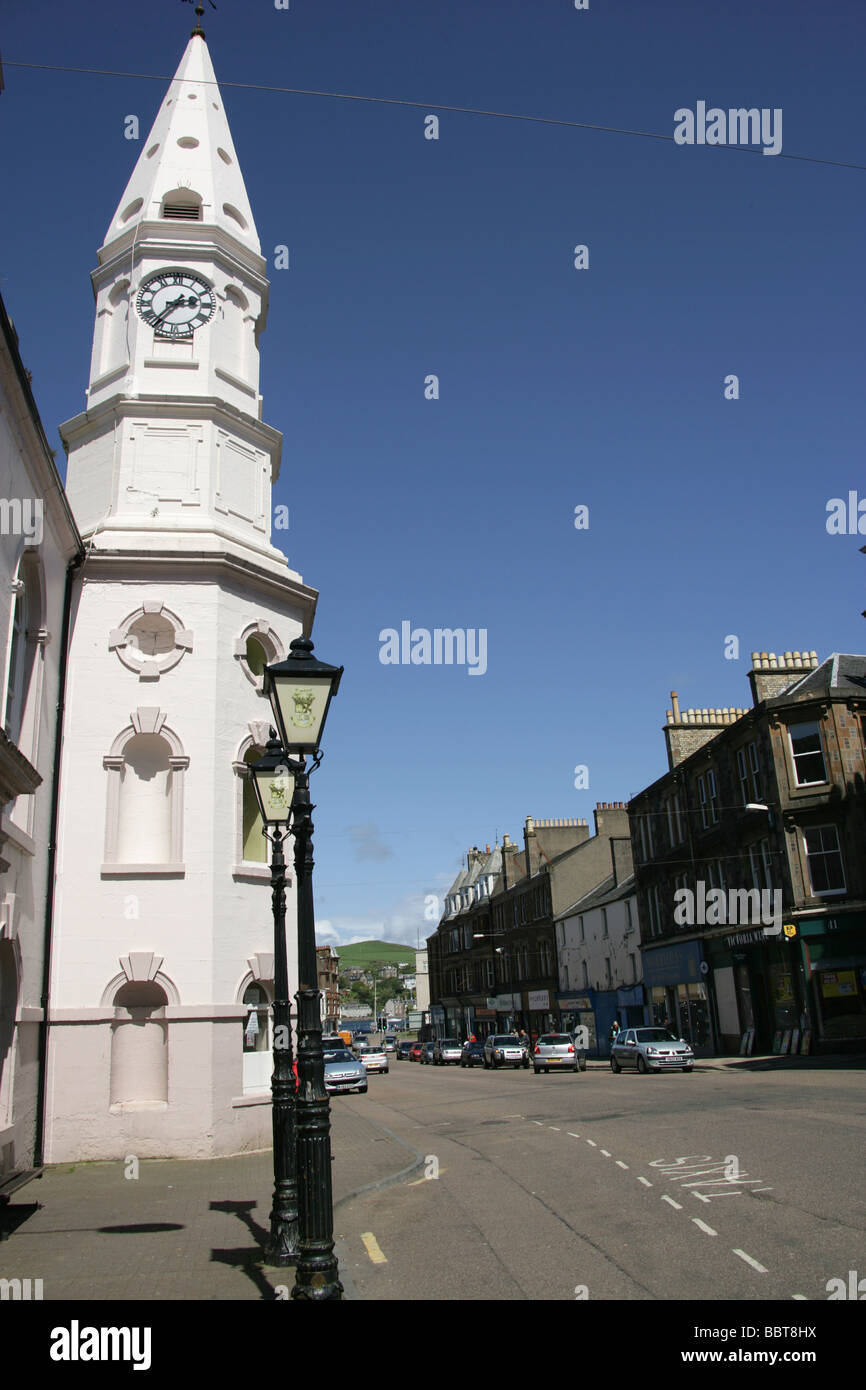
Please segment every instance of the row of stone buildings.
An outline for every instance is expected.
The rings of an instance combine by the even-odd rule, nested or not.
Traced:
[[[522,849],[505,836],[500,846],[472,849],[447,895],[442,919],[428,942],[433,1025],[446,1033],[465,1036],[524,1027],[529,1033],[586,1026],[592,1051],[605,1054],[611,1024],[665,1023],[692,1042],[699,1054],[785,1049],[818,1052],[866,1050],[866,656],[833,654],[819,664],[816,652],[752,653],[750,707],[681,710],[673,691],[664,729],[668,769],[628,803],[597,804],[592,833],[584,820],[525,820]]]

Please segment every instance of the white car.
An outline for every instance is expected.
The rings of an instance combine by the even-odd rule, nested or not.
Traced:
[[[484,1065],[486,1069],[508,1066],[529,1068],[529,1060],[526,1048],[517,1035],[491,1035],[485,1040],[484,1049]]]
[[[357,1048],[357,1055],[364,1067],[366,1072],[377,1072],[388,1074],[389,1070],[389,1061],[383,1046],[371,1045],[363,1045]]]

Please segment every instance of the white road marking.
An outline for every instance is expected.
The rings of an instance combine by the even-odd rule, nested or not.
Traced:
[[[570,1137],[580,1138],[580,1135],[574,1132],[569,1132],[566,1133],[568,1133]]]
[[[610,1157],[611,1155],[610,1151],[604,1150],[603,1148],[599,1151],[605,1156]]]
[[[616,1164],[625,1170],[628,1170],[628,1165],[620,1160],[616,1160]]]
[[[594,1147],[598,1147],[594,1140],[593,1142],[590,1138],[585,1141],[590,1145]]]
[[[806,1296],[798,1294],[794,1294],[796,1295],[792,1295],[792,1299],[798,1301],[808,1301]]]
[[[560,1132],[560,1127],[550,1126],[548,1127],[555,1132]]]
[[[519,1114],[515,1114],[513,1115],[509,1115],[503,1118],[525,1118],[521,1115]]]
[[[678,1210],[682,1210],[682,1205],[678,1203],[668,1195],[662,1195],[661,1200],[665,1201],[675,1209]]]
[[[733,1253],[737,1255],[757,1271],[761,1273],[768,1273],[767,1269],[742,1250],[734,1248]]]
[[[702,1230],[709,1235],[716,1236],[718,1233],[711,1227],[698,1218],[691,1218],[692,1222],[698,1226]]]
[[[762,1188],[756,1188],[752,1190],[755,1192],[763,1192],[773,1190],[772,1187],[764,1187]]]
[[[373,1233],[365,1233],[361,1235],[361,1239],[372,1263],[379,1264],[387,1262],[387,1257],[385,1257]]]
[[[543,1122],[541,1122],[533,1120],[532,1122],[541,1127],[543,1127]]]
[[[642,1176],[638,1176],[638,1181],[647,1187],[652,1187],[653,1184]]]

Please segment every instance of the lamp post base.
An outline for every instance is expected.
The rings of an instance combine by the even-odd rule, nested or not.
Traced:
[[[272,1211],[270,1219],[271,1223],[270,1238],[264,1254],[264,1264],[274,1267],[292,1267],[297,1265],[299,1257],[298,1244],[298,1222],[276,1217]]]

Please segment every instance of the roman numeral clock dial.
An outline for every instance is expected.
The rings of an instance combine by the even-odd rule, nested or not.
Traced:
[[[208,323],[215,311],[213,288],[200,276],[181,269],[167,269],[151,275],[142,282],[136,302],[137,310],[141,318],[153,328],[156,336],[172,339],[191,339],[194,331]]]

